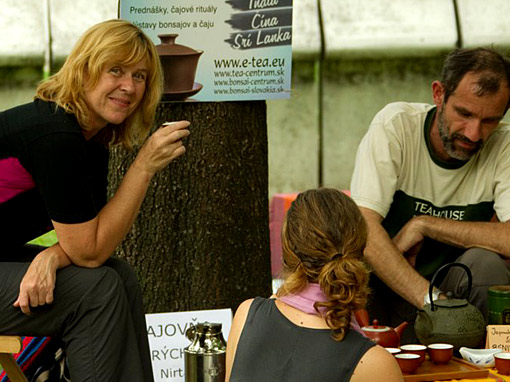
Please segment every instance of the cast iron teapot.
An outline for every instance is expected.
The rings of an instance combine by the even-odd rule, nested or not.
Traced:
[[[480,345],[485,335],[485,321],[483,316],[479,309],[472,305],[465,299],[460,299],[452,298],[452,292],[446,293],[447,299],[438,299],[432,302],[432,292],[434,283],[438,275],[444,270],[457,265],[466,271],[468,278],[468,288],[467,295],[469,296],[472,286],[472,273],[466,265],[459,263],[450,263],[443,266],[436,271],[432,278],[429,289],[429,296],[431,303],[426,305],[418,312],[415,324],[415,332],[420,342],[425,345],[439,342],[452,344],[457,351],[460,347],[476,348]]]
[[[398,348],[400,344],[400,340],[401,334],[408,324],[407,322],[402,322],[398,327],[394,328],[388,327],[390,326],[379,325],[378,320],[374,319],[371,326],[369,323],[369,319],[367,311],[364,309],[360,309],[354,312],[356,320],[357,320],[364,334],[370,339],[383,347],[391,347]]]

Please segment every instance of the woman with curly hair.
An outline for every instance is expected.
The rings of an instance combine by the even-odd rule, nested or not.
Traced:
[[[357,206],[348,196],[337,190],[329,188],[320,188],[302,192],[292,204],[285,219],[282,235],[282,247],[284,283],[271,299],[257,297],[243,302],[239,307],[234,318],[227,345],[227,381],[232,382],[338,381],[367,382],[377,380],[390,382],[403,380],[398,364],[390,353],[351,328],[351,321],[354,311],[364,307],[368,293],[368,272],[362,260],[367,234],[366,226]]]

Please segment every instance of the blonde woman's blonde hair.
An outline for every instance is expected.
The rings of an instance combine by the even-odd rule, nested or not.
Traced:
[[[291,206],[286,216],[282,233],[282,250],[284,283],[277,292],[277,296],[299,293],[311,283],[318,283],[329,301],[314,303],[318,313],[320,307],[325,308],[324,316],[334,339],[339,341],[343,339],[350,325],[351,315],[353,311],[364,307],[368,296],[368,271],[363,261],[363,253],[367,238],[367,230],[365,221],[353,200],[342,192],[331,188],[320,188],[301,192]]]
[[[147,69],[147,75],[144,93],[139,105],[125,121],[118,125],[107,125],[97,136],[107,144],[120,144],[130,149],[135,145],[141,143],[147,136],[153,124],[155,112],[161,96],[163,77],[159,57],[152,41],[136,26],[125,20],[114,19],[102,22],[91,27],[83,34],[74,47],[60,70],[48,79],[40,83],[37,89],[36,97],[46,101],[54,102],[67,112],[75,115],[79,123],[84,130],[88,129],[89,112],[85,99],[85,89],[97,86],[102,72],[110,66],[117,65],[129,66],[144,61]]]

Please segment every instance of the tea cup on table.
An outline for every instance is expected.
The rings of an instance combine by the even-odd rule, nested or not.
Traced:
[[[425,345],[417,344],[408,344],[400,346],[402,353],[414,354],[418,354],[420,357],[420,364],[424,362],[427,348]]]
[[[495,366],[499,373],[505,375],[510,375],[510,352],[499,352],[501,353],[494,354],[495,364]]]
[[[449,362],[453,355],[453,345],[444,343],[436,343],[428,345],[428,353],[430,358],[434,363],[439,364],[444,364]]]
[[[397,348],[387,347],[388,348],[384,348],[393,355],[395,356],[397,354],[401,353],[401,349]]]
[[[415,372],[416,370],[420,365],[420,355],[416,354],[406,353],[400,353],[395,355],[395,357],[398,363],[400,368],[403,373],[411,374]]]

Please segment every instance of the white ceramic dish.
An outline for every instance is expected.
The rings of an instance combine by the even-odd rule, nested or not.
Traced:
[[[462,356],[464,360],[483,367],[490,368],[494,367],[495,365],[494,355],[502,351],[501,349],[475,349],[471,348],[462,347],[458,350]]]

